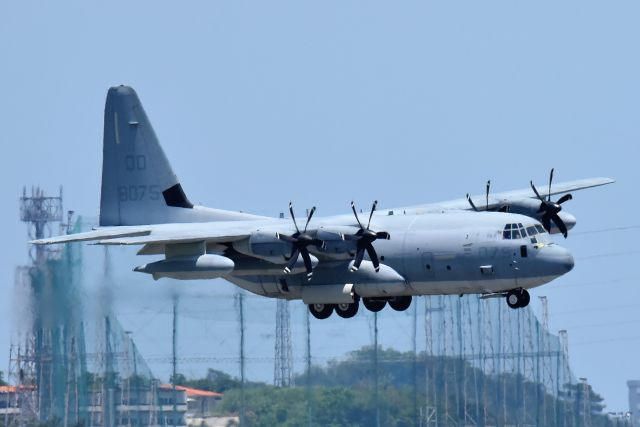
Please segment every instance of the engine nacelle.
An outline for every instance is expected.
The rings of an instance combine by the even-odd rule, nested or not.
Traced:
[[[342,260],[351,259],[357,250],[357,244],[355,240],[345,240],[344,235],[353,235],[357,233],[359,229],[357,227],[345,226],[335,226],[327,228],[321,227],[317,232],[316,237],[324,243],[323,247],[320,249],[313,249],[324,255],[333,259]]]
[[[176,257],[162,260],[136,267],[133,271],[151,274],[155,280],[164,277],[182,280],[188,280],[209,279],[218,278],[233,271],[235,266],[234,262],[230,259],[221,255],[209,254],[204,254],[197,256],[192,256]]]
[[[536,199],[524,199],[509,203],[507,206],[506,205],[508,212],[513,213],[525,215],[538,220],[541,218],[542,214],[539,210],[541,205],[540,201]]]
[[[291,253],[291,244],[278,238],[275,232],[266,232],[259,231],[252,233],[250,237],[233,243],[233,248],[239,252],[246,255],[262,259],[277,264],[284,264]]]

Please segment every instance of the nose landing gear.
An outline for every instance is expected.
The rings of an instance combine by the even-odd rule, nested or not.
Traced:
[[[526,307],[530,301],[530,296],[529,292],[525,289],[519,288],[521,289],[510,290],[506,295],[506,301],[508,306],[513,309],[522,308]]]

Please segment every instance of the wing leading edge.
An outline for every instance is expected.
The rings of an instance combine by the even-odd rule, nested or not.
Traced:
[[[552,185],[550,194],[545,184],[538,186],[540,196],[557,195],[615,183],[616,181],[611,178],[602,177],[598,178],[592,178],[563,182]],[[472,210],[471,206],[466,198],[436,203],[424,204],[392,209],[393,213],[398,213],[417,214],[447,210]],[[529,199],[538,199],[530,187],[523,189],[491,194],[489,196],[489,209],[518,200]],[[485,208],[485,194],[480,195],[471,196],[481,210]]]

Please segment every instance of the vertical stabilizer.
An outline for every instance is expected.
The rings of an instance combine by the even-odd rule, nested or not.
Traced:
[[[138,225],[185,222],[227,221],[246,220],[260,218],[253,215],[216,209],[193,205],[186,196],[163,151],[136,92],[129,86],[110,87],[107,95],[104,118],[103,160],[100,219],[100,226]]]
[[[120,86],[109,88],[105,107],[104,124],[102,185],[100,218],[100,226],[145,224],[157,222],[171,222],[171,207],[189,209],[194,208],[185,195],[160,145],[137,94],[131,87]]]

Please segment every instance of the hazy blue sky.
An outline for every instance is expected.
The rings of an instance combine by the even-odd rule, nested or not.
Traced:
[[[549,296],[551,329],[569,329],[572,364],[576,375],[587,377],[613,410],[626,410],[626,379],[640,378],[637,355],[640,351],[638,262],[638,142],[640,138],[640,4],[636,1],[410,1],[313,1],[198,1],[171,3],[155,1],[65,2],[3,1],[0,5],[0,125],[5,154],[1,157],[4,239],[0,259],[4,295],[0,302],[0,368],[6,366],[14,267],[27,261],[26,227],[19,223],[17,201],[24,184],[39,184],[52,193],[64,185],[66,207],[90,216],[98,213],[104,97],[109,86],[124,83],[136,88],[174,167],[192,201],[218,207],[276,215],[292,200],[301,208],[317,204],[320,214],[346,213],[353,197],[363,205],[376,198],[386,207],[449,199],[483,191],[484,180],[491,178],[496,191],[526,187],[530,178],[543,183],[551,166],[556,168],[557,181],[607,175],[619,180],[614,186],[577,193],[565,207],[579,219],[574,233],[565,244],[576,255],[576,268],[569,275],[533,293]],[[588,231],[630,226],[637,228],[597,233]]]

